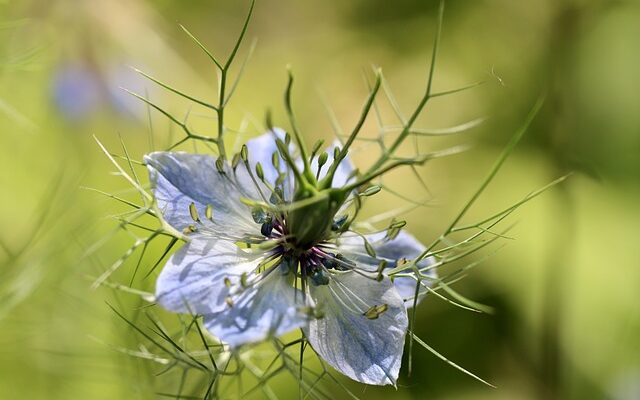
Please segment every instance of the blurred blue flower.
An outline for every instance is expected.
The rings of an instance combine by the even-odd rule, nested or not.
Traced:
[[[118,116],[133,118],[141,121],[146,119],[146,106],[120,88],[125,87],[140,93],[146,93],[145,81],[141,76],[120,63],[103,66],[103,68],[88,61],[66,61],[59,66],[52,77],[51,89],[53,102],[63,118],[72,121],[80,121],[91,118],[104,111],[114,111]]]
[[[53,75],[52,82],[52,95],[54,103],[64,117],[71,120],[81,120],[91,115],[100,107],[102,92],[100,80],[97,72],[82,63],[74,63],[62,64]]]
[[[391,237],[384,232],[361,236],[339,226],[347,222],[348,204],[343,205],[333,222],[334,228],[310,245],[300,246],[291,230],[289,211],[297,205],[292,199],[296,182],[281,157],[274,139],[284,137],[283,131],[276,130],[247,142],[245,162],[230,163],[210,156],[177,152],[154,152],[145,157],[153,186],[157,205],[167,223],[187,236],[188,242],[169,259],[156,283],[156,301],[171,312],[203,314],[205,327],[214,335],[234,348],[243,344],[257,342],[301,328],[312,347],[328,364],[354,380],[377,385],[396,384],[401,362],[408,323],[407,308],[414,304],[416,281],[409,277],[389,278],[379,269],[395,267],[400,260],[415,258],[426,249],[414,237],[402,231]],[[346,157],[337,168],[333,184],[341,187],[351,180],[354,170]],[[326,162],[317,175],[324,176],[334,159],[329,150]],[[431,260],[419,262],[420,267],[428,266]],[[312,168],[319,168],[316,158]],[[421,288],[420,296],[424,295],[426,288]],[[255,206],[270,203],[270,207]]]

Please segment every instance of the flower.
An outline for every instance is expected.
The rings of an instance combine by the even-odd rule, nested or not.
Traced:
[[[301,328],[314,350],[332,367],[356,381],[378,385],[395,384],[399,373],[408,323],[407,308],[414,304],[416,282],[410,277],[398,277],[392,280],[382,269],[395,267],[400,260],[416,258],[426,248],[407,232],[400,231],[390,235],[386,232],[363,235],[354,233],[350,228],[354,214],[352,208],[358,197],[352,186],[356,172],[347,157],[342,157],[337,143],[307,163],[293,156],[296,150],[282,130],[274,130],[248,142],[231,163],[205,155],[176,152],[156,152],[145,156],[158,209],[167,223],[186,236],[187,243],[168,260],[157,281],[156,300],[161,306],[173,312],[202,314],[207,330],[233,348],[248,343],[257,342]],[[427,259],[417,263],[421,267],[428,266],[431,261]],[[428,286],[424,282],[419,295],[425,294]]]

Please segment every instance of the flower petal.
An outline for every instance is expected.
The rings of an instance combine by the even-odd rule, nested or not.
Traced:
[[[256,138],[250,140],[246,143],[249,153],[249,161],[251,168],[255,169],[256,164],[260,162],[267,182],[274,186],[280,172],[273,166],[272,159],[273,153],[277,151],[276,139],[285,140],[286,132],[280,128],[274,127],[272,130]],[[280,171],[285,174],[285,178],[282,183],[283,187],[283,193],[285,200],[290,200],[293,195],[295,182],[294,177],[290,170],[290,168],[278,152],[280,163]],[[296,147],[293,143],[289,143],[289,153],[294,157],[296,153]],[[301,160],[297,164],[299,168],[302,164]]]
[[[406,308],[390,280],[386,278],[380,282],[363,277],[352,271],[332,274],[329,284],[310,288],[310,294],[324,317],[312,320],[305,332],[309,342],[317,353],[336,370],[357,381],[375,385],[395,385],[399,373],[408,321]],[[371,308],[378,306],[387,308],[372,320]]]
[[[231,287],[239,285],[240,278],[243,273],[248,274],[256,268],[262,257],[249,254],[228,241],[222,241],[194,239],[182,247],[169,259],[158,278],[156,284],[156,301],[167,310],[180,313],[209,314],[226,309],[225,297],[229,295],[229,287],[225,282],[226,277]]]
[[[272,154],[278,150],[274,140],[278,139],[284,140],[285,135],[285,131],[279,128],[274,128],[273,130],[253,139],[249,140],[246,144],[249,151],[249,160],[252,168],[255,168],[256,162],[260,162],[262,166],[266,180],[273,184],[278,176],[278,171],[273,167],[272,160]],[[348,156],[337,167],[331,187],[338,188],[344,186],[349,180],[354,168]],[[319,179],[324,178],[334,160],[333,156],[335,148],[340,147],[341,143],[337,140],[334,140],[331,146],[326,149],[328,156],[327,162],[323,166],[319,175]],[[318,168],[318,156],[311,161],[311,170],[315,174]],[[294,161],[299,170],[303,170],[304,166],[302,159],[298,158]],[[289,150],[292,155],[296,153],[296,146],[291,142]],[[283,159],[280,158],[281,169],[288,172],[288,168],[285,164]],[[285,180],[285,184],[290,184],[293,177],[289,172],[290,180]],[[293,187],[288,187],[286,192],[292,192]]]
[[[364,241],[361,236],[344,236],[340,238],[339,248],[342,253],[369,271],[376,271],[382,259],[387,261],[387,269],[395,268],[401,259],[413,260],[425,251],[426,247],[410,234],[402,230],[395,239],[387,240],[384,232],[364,236],[373,247],[377,257],[372,257],[366,252]],[[400,295],[404,300],[407,307],[413,307],[417,280],[410,277],[395,277],[393,282]],[[418,302],[423,298],[431,284],[430,280],[423,280],[418,298]],[[426,268],[435,262],[432,256],[419,262],[417,267]],[[434,279],[438,276],[433,268],[425,273]]]
[[[259,198],[258,190],[242,168],[238,168],[238,173],[234,172],[224,163],[225,173],[219,172],[215,164],[215,160],[212,156],[177,152],[155,152],[145,156],[157,203],[166,221],[180,232],[194,223],[190,210],[190,204],[194,203],[200,217],[203,230],[211,233],[222,232],[239,236],[248,233],[259,233],[259,226],[252,221],[248,207],[240,202],[240,197]],[[212,222],[205,218],[207,206],[211,206],[214,216]]]
[[[205,327],[214,335],[232,347],[236,347],[243,344],[258,342],[266,339],[271,336],[276,337],[307,324],[309,318],[307,313],[303,312],[302,294],[292,286],[289,277],[280,269],[283,267],[275,267],[264,279],[253,286],[248,288],[241,294],[233,299],[233,303],[224,311],[203,316]]]
[[[284,140],[285,136],[284,130],[277,128],[273,128],[273,130],[263,134],[253,139],[248,140],[246,143],[248,149],[250,166],[251,165],[253,169],[259,161],[264,172],[265,179],[272,184],[274,183],[278,176],[278,172],[273,165],[272,160],[273,153],[278,151],[276,143],[276,139]],[[284,166],[284,161],[280,159],[282,165]]]

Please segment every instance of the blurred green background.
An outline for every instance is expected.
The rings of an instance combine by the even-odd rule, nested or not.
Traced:
[[[431,297],[419,306],[416,333],[449,358],[498,386],[493,390],[453,369],[423,349],[415,348],[412,377],[403,372],[398,390],[350,385],[354,393],[370,399],[640,399],[640,126],[640,3],[635,1],[595,0],[448,0],[434,84],[437,92],[479,81],[488,82],[472,90],[434,100],[420,118],[419,127],[441,128],[484,116],[487,122],[462,137],[421,141],[422,149],[438,149],[454,143],[472,143],[471,151],[431,163],[419,170],[431,190],[431,206],[410,212],[408,229],[426,243],[439,235],[475,189],[537,98],[546,92],[546,103],[528,134],[472,212],[469,221],[489,215],[569,171],[577,172],[567,181],[538,198],[510,219],[517,223],[503,248],[456,286],[460,292],[497,310],[494,315],[470,313]],[[146,108],[118,88],[123,86],[147,96],[183,118],[190,106],[133,73],[133,65],[198,97],[214,100],[217,83],[213,66],[177,25],[181,22],[217,54],[228,54],[247,10],[248,1],[162,0],[3,0],[0,6],[0,399],[74,399],[155,398],[157,392],[176,392],[177,374],[154,376],[158,372],[114,351],[113,346],[136,347],[136,340],[104,302],[132,311],[137,303],[106,288],[90,290],[91,281],[130,246],[134,238],[120,233],[87,256],[87,249],[113,231],[117,223],[107,217],[124,209],[82,186],[128,195],[125,181],[108,173],[113,170],[91,136],[96,135],[109,148],[121,153],[118,133],[136,160],[152,147],[163,148],[182,134],[157,113],[151,114],[152,140]],[[436,2],[412,0],[259,0],[241,57],[245,56],[251,40],[257,38],[257,47],[229,109],[228,126],[250,132],[238,141],[259,133],[266,109],[273,109],[276,124],[285,125],[282,101],[288,63],[296,75],[294,102],[304,132],[311,140],[332,135],[322,98],[330,104],[343,127],[353,126],[368,91],[361,74],[373,64],[381,66],[405,114],[412,110],[422,92],[435,28]],[[395,189],[415,199],[426,196],[406,170],[393,179]],[[194,108],[188,122],[202,132],[213,133],[215,120]],[[384,193],[366,212],[381,212],[399,199]],[[285,383],[273,385],[280,398],[297,398],[297,387]],[[362,148],[353,156],[357,165],[371,162],[368,148]],[[134,286],[152,292],[153,280],[138,278]],[[134,264],[123,265],[120,280],[127,283]]]

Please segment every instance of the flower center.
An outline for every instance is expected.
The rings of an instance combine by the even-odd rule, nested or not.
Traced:
[[[331,270],[345,271],[355,267],[354,263],[343,256],[329,251],[330,246],[327,241],[321,240],[308,246],[300,246],[293,236],[289,234],[286,216],[282,214],[276,217],[260,210],[254,210],[252,214],[255,222],[261,224],[261,234],[268,240],[273,240],[279,242],[274,251],[274,256],[281,257],[282,263],[286,268],[288,273],[294,273],[298,277],[316,286],[329,284],[329,274]]]

